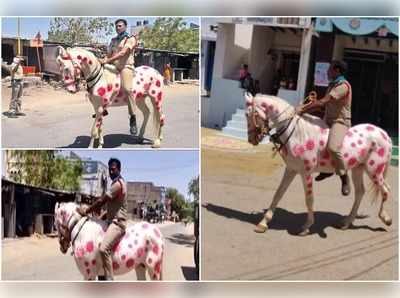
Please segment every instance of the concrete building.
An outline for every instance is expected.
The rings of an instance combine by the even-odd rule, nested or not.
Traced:
[[[141,204],[148,205],[152,204],[156,201],[156,204],[164,204],[165,200],[165,187],[161,186],[156,186],[151,182],[127,182],[128,196],[128,213],[134,217],[138,218],[140,215],[140,208]]]
[[[202,126],[220,129],[226,125],[238,108],[244,108],[243,91],[238,84],[240,65],[247,64],[252,77],[259,82],[261,94],[277,94],[292,103],[297,103],[299,99],[304,97],[306,86],[306,77],[300,75],[308,72],[310,53],[310,43],[313,32],[310,18],[249,17],[251,18],[217,18],[217,25],[211,24],[210,30],[217,31],[210,97],[202,97],[202,113],[206,113],[202,118]],[[290,89],[286,86],[276,89],[275,81],[284,77],[294,82]],[[240,137],[244,132],[241,126],[235,136]],[[205,64],[203,73],[210,73]],[[207,41],[208,49],[212,49],[212,43]],[[212,34],[208,32],[210,37],[207,39],[212,39]],[[210,59],[204,58],[209,63]]]
[[[315,29],[319,34],[319,38],[313,39],[313,58],[310,67],[314,74],[310,81],[310,88],[317,89],[320,98],[326,91],[327,82],[318,82],[317,72],[333,59],[344,60],[348,65],[348,71],[346,77],[352,85],[353,98],[352,103],[352,121],[353,125],[361,123],[372,123],[384,129],[392,136],[398,136],[398,32],[399,28],[398,18],[316,18],[315,23]]]

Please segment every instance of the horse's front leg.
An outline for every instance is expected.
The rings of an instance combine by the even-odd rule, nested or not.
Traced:
[[[267,211],[264,215],[263,219],[259,222],[254,230],[255,232],[260,233],[264,233],[268,228],[268,223],[272,220],[274,212],[279,202],[297,174],[298,173],[286,167],[283,177],[277,190],[274,195],[273,200],[270,206]]]
[[[96,114],[94,122],[92,126],[91,133],[91,138],[89,146],[89,148],[93,148],[95,140],[99,139],[99,146],[97,147],[101,148],[103,146],[104,142],[102,135],[102,131],[101,129],[103,118],[103,107],[101,106],[96,109],[95,110]]]
[[[304,236],[309,234],[310,232],[310,228],[314,223],[314,219],[313,200],[314,202],[313,193],[313,184],[312,177],[311,173],[306,173],[302,175],[302,179],[305,195],[305,199],[307,210],[307,218],[306,222],[303,226],[301,231],[299,235]]]

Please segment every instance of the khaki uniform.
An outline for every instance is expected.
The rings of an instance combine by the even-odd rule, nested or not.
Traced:
[[[113,65],[117,68],[121,75],[121,83],[122,87],[128,96],[128,103],[129,113],[132,115],[134,112],[134,108],[135,104],[133,94],[132,96],[133,86],[133,79],[135,75],[134,62],[134,49],[137,43],[136,38],[132,36],[130,37],[125,37],[120,40],[118,37],[113,38],[110,43],[109,52],[110,56],[112,56],[120,51],[125,48],[127,48],[130,50],[128,54],[123,57],[112,62]]]
[[[22,104],[21,99],[23,92],[23,69],[21,65],[19,64],[12,63],[10,69],[11,75],[12,91],[12,95],[10,103],[9,110],[12,113],[17,113],[21,112]]]
[[[329,87],[327,93],[333,98],[326,104],[325,115],[324,119],[330,128],[330,131],[327,145],[335,164],[336,174],[340,176],[346,174],[346,169],[340,147],[342,144],[347,131],[351,126],[351,109],[352,93],[351,86],[345,79]]]
[[[111,255],[112,249],[115,245],[125,233],[125,231],[127,220],[127,186],[125,181],[121,177],[117,177],[112,183],[110,190],[105,194],[109,199],[106,206],[107,210],[107,220],[110,224],[105,234],[102,242],[99,248],[103,263],[104,272],[106,276],[113,277],[112,260]]]

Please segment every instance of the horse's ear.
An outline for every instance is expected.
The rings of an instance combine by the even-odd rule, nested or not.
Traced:
[[[59,207],[59,203],[57,202],[56,201],[55,207],[55,211],[57,211]]]
[[[60,56],[64,56],[66,55],[66,51],[65,50],[62,46],[58,46],[56,50],[56,57]]]
[[[247,105],[251,105],[253,103],[254,99],[253,95],[249,92],[245,92],[245,96],[246,102]]]

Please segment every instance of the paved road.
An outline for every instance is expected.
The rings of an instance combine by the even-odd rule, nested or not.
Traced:
[[[279,156],[272,160],[270,147],[251,147],[235,142],[202,133],[202,269],[202,279],[217,280],[398,280],[398,167],[391,167],[389,173],[389,183],[393,189],[386,209],[393,218],[393,225],[387,228],[377,217],[379,204],[372,204],[369,198],[365,196],[360,209],[361,213],[370,216],[363,219],[357,219],[353,227],[345,231],[334,227],[350,210],[354,199],[340,196],[340,179],[330,178],[315,185],[315,211],[316,221],[310,236],[302,237],[295,235],[307,217],[301,180],[297,177],[282,200],[269,229],[264,235],[253,232],[254,225],[262,218],[262,212],[269,204],[283,174],[283,165]]]
[[[23,98],[23,109],[26,115],[15,119],[9,118],[2,114],[2,143],[5,148],[87,148],[90,141],[90,132],[93,121],[91,117],[93,110],[92,106],[85,97],[85,92],[80,92],[76,94],[70,94],[63,90],[55,90],[49,87],[41,88],[33,87],[25,90]],[[176,84],[165,88],[165,98],[163,102],[163,111],[166,117],[163,133],[164,138],[162,144],[162,148],[198,148],[199,142],[199,105],[198,86],[186,84]],[[139,144],[136,140],[129,135],[128,113],[127,106],[109,108],[109,114],[104,120],[104,132],[105,148],[114,148],[118,147],[129,148],[150,148],[150,143]],[[11,91],[6,84],[2,85],[2,112],[7,111]],[[151,119],[146,130],[145,138],[152,139],[153,131]],[[142,114],[138,110],[138,126],[142,123]],[[148,99],[150,109],[150,100]]]
[[[2,280],[83,280],[78,270],[72,257],[69,253],[64,256],[59,250],[58,240],[55,238],[46,238],[38,239],[34,237],[15,239],[7,239],[2,242]],[[181,223],[174,224],[170,223],[159,226],[166,240],[166,245],[163,274],[164,280],[176,281],[181,280],[192,280],[197,278],[193,258],[193,224],[186,227]],[[116,280],[136,280],[135,270],[125,275],[115,277]]]

